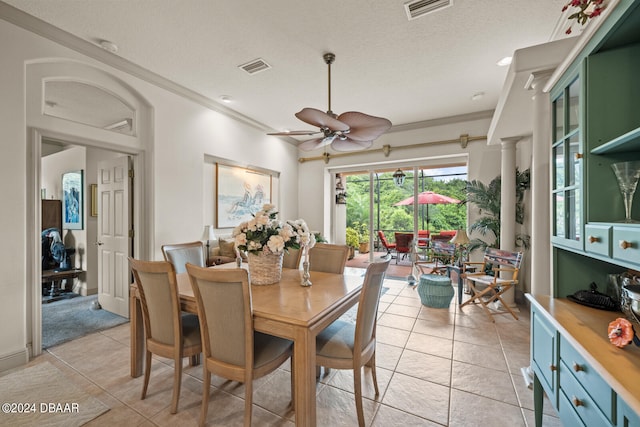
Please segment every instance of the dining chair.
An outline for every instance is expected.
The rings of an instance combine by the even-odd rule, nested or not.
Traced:
[[[346,245],[342,245],[323,243],[316,243],[316,245],[309,250],[309,267],[310,271],[323,272],[339,274],[343,274],[347,260],[349,251],[349,247]]]
[[[145,399],[149,382],[151,367],[151,355],[154,354],[174,360],[174,375],[173,394],[170,413],[175,414],[177,410],[181,386],[182,362],[183,357],[197,357],[202,351],[200,330],[197,316],[181,312],[175,272],[173,265],[165,261],[143,261],[128,257],[139,292],[145,333],[145,364],[144,381],[141,399]]]
[[[194,242],[174,244],[168,244],[161,247],[165,261],[170,262],[174,267],[176,274],[178,274],[186,272],[185,265],[188,262],[203,267],[207,266],[207,261],[205,255],[205,251],[203,243],[200,241],[194,241]]]
[[[300,247],[300,249],[289,248],[284,253],[282,268],[286,268],[295,269],[299,269],[303,251]]]
[[[381,262],[371,263],[367,268],[359,301],[355,324],[339,318],[318,334],[316,340],[316,365],[338,369],[350,369],[354,371],[354,386],[358,423],[361,427],[365,425],[362,401],[362,366],[370,366],[376,396],[379,395],[376,373],[375,359],[376,339],[376,323],[380,294],[386,271],[391,260]]]
[[[284,363],[292,354],[292,341],[254,331],[250,288],[247,270],[241,268],[235,269],[208,269],[188,263],[186,267],[196,300],[202,338],[204,359],[203,366],[203,397],[201,410],[200,425],[204,425],[207,417],[211,377],[211,373],[230,380],[244,383],[245,391],[245,426],[251,426],[252,408],[253,380],[271,373]],[[291,379],[292,403],[294,395],[294,373],[292,362]]]

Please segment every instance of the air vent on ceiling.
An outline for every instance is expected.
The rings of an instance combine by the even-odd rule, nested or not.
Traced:
[[[244,64],[243,64],[238,67],[250,74],[254,74],[271,68],[271,66],[262,59],[259,58]]]
[[[451,6],[453,0],[413,0],[408,2],[404,5],[409,20],[415,19],[422,16],[440,9]]]

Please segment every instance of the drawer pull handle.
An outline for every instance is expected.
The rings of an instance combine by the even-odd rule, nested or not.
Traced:
[[[577,397],[573,396],[572,398],[572,402],[575,407],[584,406],[583,402],[579,399]]]
[[[575,153],[575,158],[576,160],[581,159],[583,158],[583,154],[581,153]]]
[[[574,362],[573,365],[573,370],[576,372],[584,371],[584,368],[580,365],[578,363]]]
[[[549,367],[552,372],[557,370],[557,367],[554,365],[550,365],[550,367]]]
[[[600,241],[600,238],[595,236],[589,236],[588,239],[589,243],[591,243],[592,244]]]
[[[632,243],[625,240],[621,240],[620,242],[619,240],[619,247],[624,250],[632,247]]]

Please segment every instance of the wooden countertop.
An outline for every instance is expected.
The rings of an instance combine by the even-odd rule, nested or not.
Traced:
[[[610,343],[608,337],[608,327],[609,323],[619,317],[626,317],[623,313],[600,310],[580,305],[563,298],[553,298],[546,296],[526,294],[533,305],[547,313],[549,318],[562,334],[585,358],[591,365],[636,414],[640,414],[640,348],[633,343],[621,349]],[[640,335],[640,328],[636,327],[636,333]]]

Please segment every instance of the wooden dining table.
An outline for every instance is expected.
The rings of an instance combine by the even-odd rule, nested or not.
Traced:
[[[357,303],[361,292],[365,269],[348,269],[347,274],[338,274],[319,272],[311,272],[312,287],[301,287],[302,270],[284,268],[280,282],[272,285],[251,285],[254,326],[255,330],[293,341],[294,367],[295,420],[297,426],[316,426],[316,335],[336,319]],[[142,373],[144,342],[144,332],[140,302],[136,283],[130,285],[131,369],[131,377],[139,377]],[[193,313],[197,313],[196,301],[186,272],[176,275],[182,310]],[[237,268],[234,262],[212,268]]]

